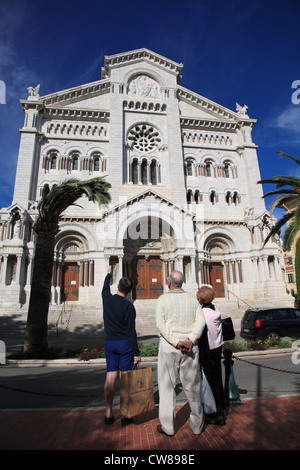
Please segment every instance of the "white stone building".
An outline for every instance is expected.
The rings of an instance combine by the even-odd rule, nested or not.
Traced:
[[[217,298],[226,297],[228,291],[243,299],[285,299],[284,267],[280,244],[275,241],[262,246],[271,221],[262,198],[262,187],[256,183],[260,178],[256,147],[250,134],[256,121],[247,116],[247,107],[237,106],[237,111],[232,111],[180,85],[182,65],[143,48],[106,57],[100,80],[44,96],[39,96],[39,88],[29,88],[29,97],[20,101],[25,117],[21,135],[14,194],[11,206],[0,211],[0,254],[1,258],[0,289],[1,302],[28,306],[34,257],[34,234],[32,226],[37,214],[36,206],[46,185],[50,188],[68,178],[85,179],[105,175],[111,186],[111,204],[101,208],[83,198],[65,212],[56,241],[52,291],[52,304],[59,304],[66,300],[84,305],[101,305],[101,288],[109,263],[114,266],[113,290],[121,274],[129,274],[136,281],[132,299],[155,299],[164,291],[166,276],[175,268],[185,273],[185,289],[194,292],[201,283],[209,283],[215,288]]]

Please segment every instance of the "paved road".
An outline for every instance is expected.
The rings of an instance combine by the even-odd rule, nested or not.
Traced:
[[[104,407],[103,388],[106,373],[105,366],[93,365],[46,367],[15,367],[6,365],[0,367],[0,409],[35,409],[40,408],[44,409],[84,407]],[[247,356],[242,359],[253,362],[259,366],[236,360],[233,367],[235,380],[239,390],[241,400],[256,398],[270,398],[285,395],[293,395],[300,394],[300,365],[293,364],[291,354],[257,357]],[[156,364],[144,363],[144,366],[153,367],[153,381],[156,401],[158,404],[158,397]],[[176,391],[178,404],[185,402],[185,396],[179,382]],[[118,406],[119,400],[118,390],[119,382],[117,384],[114,406]],[[298,373],[287,373],[282,371],[289,371]],[[11,387],[6,389],[1,386]],[[22,392],[15,389],[24,390]]]

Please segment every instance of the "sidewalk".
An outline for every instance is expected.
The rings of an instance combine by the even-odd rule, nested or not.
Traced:
[[[35,410],[0,411],[0,450],[93,450],[120,451],[146,450],[158,454],[162,451],[233,450],[295,450],[300,449],[299,423],[300,419],[300,396],[289,396],[280,398],[249,400],[245,401],[239,406],[230,407],[228,418],[225,426],[208,425],[200,436],[195,436],[191,431],[189,425],[189,408],[187,404],[177,407],[176,430],[175,437],[168,437],[157,432],[156,427],[159,422],[158,417],[158,409],[135,418],[134,423],[128,426],[122,427],[120,419],[119,410],[115,410],[114,415],[116,419],[114,425],[104,426],[104,409]]]

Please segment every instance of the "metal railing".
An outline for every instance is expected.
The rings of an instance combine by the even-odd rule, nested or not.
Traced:
[[[228,294],[230,294],[236,297],[238,306],[239,309],[240,307],[240,302],[243,302],[246,306],[247,304],[248,308],[253,309],[255,308],[253,307],[245,301],[239,297],[234,293],[228,289],[227,288],[228,296],[228,300],[230,300],[230,295]]]
[[[61,311],[58,318],[56,322],[56,333],[58,338],[59,332],[59,324],[64,325],[65,325],[66,330],[68,328],[70,323],[72,312],[72,308],[68,309],[69,306],[68,305],[66,301],[64,301],[62,307]],[[68,316],[66,320],[64,322],[63,319],[64,315],[67,315],[68,313]]]

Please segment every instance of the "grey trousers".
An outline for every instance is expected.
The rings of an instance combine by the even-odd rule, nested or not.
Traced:
[[[191,410],[190,417],[190,426],[194,434],[200,434],[204,425],[204,416],[201,397],[201,376],[199,362],[199,356],[198,345],[193,345],[193,355],[183,354],[180,350],[179,351],[161,337],[159,347],[158,364],[157,368],[158,374],[159,400],[159,417],[163,430],[168,434],[174,434],[174,420],[176,416],[176,396],[175,389],[177,378],[179,378],[183,387],[185,393]]]

